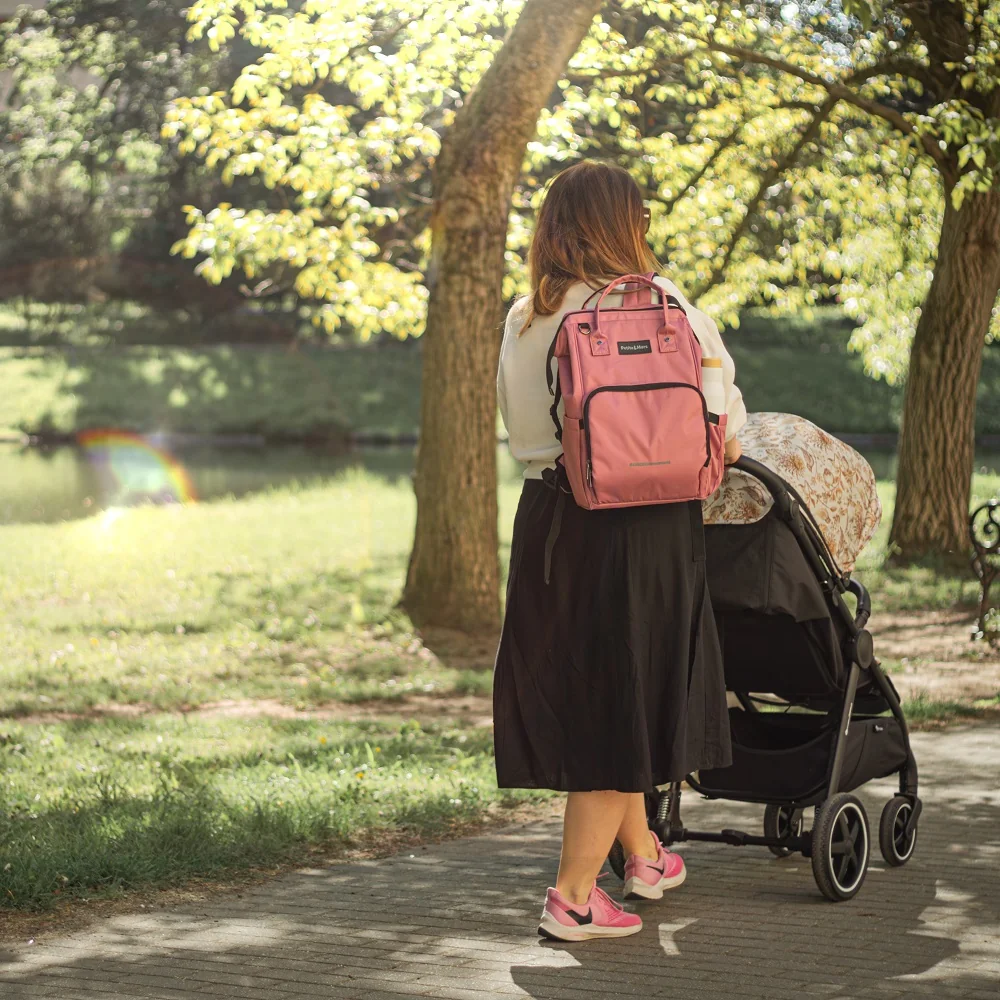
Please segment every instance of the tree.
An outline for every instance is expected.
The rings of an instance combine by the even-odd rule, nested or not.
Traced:
[[[331,335],[345,326],[363,339],[380,331],[403,337],[422,333],[428,296],[423,274],[429,244],[430,174],[444,132],[498,47],[505,24],[496,3],[418,0],[348,2],[337,0],[198,0],[189,10],[192,37],[219,52],[242,41],[257,53],[228,89],[179,98],[168,113],[164,132],[182,154],[198,157],[229,186],[254,178],[277,197],[278,205],[251,208],[236,198],[205,210],[193,205],[188,210],[189,234],[176,247],[208,282],[217,283],[239,271],[254,284],[279,280],[312,305],[312,322]]]
[[[170,258],[170,246],[184,233],[180,207],[198,190],[218,186],[188,159],[178,158],[159,136],[167,103],[178,93],[217,83],[226,70],[205,46],[186,41],[187,24],[180,0],[150,4],[127,0],[53,0],[42,9],[22,8],[0,28],[0,70],[8,75],[0,111],[0,231],[10,236],[0,240],[0,298],[29,296],[42,301],[79,302],[97,297],[134,299],[173,309],[178,301],[210,310],[231,308],[243,301],[234,287],[218,289],[193,280],[189,270]]]
[[[725,319],[756,298],[783,308],[837,294],[862,322],[854,340],[878,376],[901,378],[912,343],[900,442],[897,498],[890,541],[902,559],[936,556],[964,562],[974,440],[975,399],[982,355],[1000,285],[1000,5],[998,0],[887,1],[847,0],[838,4],[719,3],[619,4],[624,23],[613,45],[590,50],[589,104],[595,91],[632,119],[630,142],[646,162],[638,169],[667,200],[670,214],[660,226],[672,264],[701,305]],[[690,101],[696,109],[684,126],[689,148],[677,148],[677,131],[665,142],[648,132],[643,117],[650,101]],[[663,156],[646,159],[659,143]],[[677,166],[687,166],[678,189]]]
[[[498,364],[501,291],[510,204],[528,143],[536,130],[538,115],[601,6],[600,0],[529,0],[501,49],[446,133],[435,169],[429,276],[430,297],[424,357],[421,432],[416,473],[417,525],[403,600],[415,621],[450,625],[470,630],[494,627],[499,609],[496,458],[495,449],[496,403],[492,389]]]
[[[420,332],[424,294],[428,296],[424,357],[421,440],[416,469],[417,525],[403,601],[416,622],[474,630],[495,627],[499,608],[494,395],[508,211],[536,119],[600,6],[599,0],[528,0],[504,42],[504,13],[490,3],[407,4],[307,2],[286,16],[275,13],[285,2],[204,2],[193,6],[194,33],[222,46],[238,32],[271,55],[245,70],[230,92],[179,102],[167,125],[183,151],[197,153],[229,178],[259,171],[267,183],[293,191],[294,205],[284,212],[267,214],[224,205],[208,215],[191,211],[192,235],[180,248],[188,256],[206,253],[200,269],[209,279],[220,280],[239,266],[250,278],[279,261],[301,261],[296,289],[329,303],[318,315],[332,329],[346,319],[356,328]],[[377,196],[392,174],[420,155],[434,162],[426,275],[400,268],[374,237],[399,221],[400,209]]]

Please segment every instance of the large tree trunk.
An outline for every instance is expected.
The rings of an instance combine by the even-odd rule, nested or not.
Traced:
[[[601,6],[601,0],[528,0],[513,30],[443,140],[435,171],[428,315],[423,354],[421,433],[415,477],[417,504],[416,531],[402,603],[417,624],[443,626],[472,632],[496,627],[499,613],[495,379],[498,360],[502,278],[509,206],[528,140],[534,135],[540,111]]]
[[[896,502],[890,540],[894,560],[907,562],[932,556],[952,565],[966,564],[971,477],[974,464],[976,390],[979,382],[984,342],[1000,286],[1000,190],[967,197],[960,210],[946,206],[934,278],[914,336],[909,365],[899,446]]]

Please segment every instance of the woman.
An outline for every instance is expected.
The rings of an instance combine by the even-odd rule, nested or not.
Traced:
[[[506,322],[498,378],[498,396],[513,456],[526,465],[525,480],[514,524],[505,619],[495,668],[494,705],[497,776],[500,787],[546,788],[568,792],[560,865],[555,887],[548,890],[539,931],[546,936],[569,941],[630,934],[641,930],[641,918],[625,911],[596,886],[596,877],[616,837],[627,853],[626,898],[656,898],[685,879],[683,860],[663,848],[647,825],[643,793],[698,769],[728,765],[730,749],[722,659],[706,584],[701,504],[697,502],[591,511],[566,501],[550,556],[548,584],[543,565],[557,498],[554,471],[562,449],[555,436],[545,375],[547,352],[565,311],[581,308],[594,292],[621,275],[659,271],[660,266],[645,241],[649,217],[637,186],[625,169],[585,160],[556,176],[541,207],[529,257],[533,293],[514,304]],[[659,277],[656,282],[682,302],[705,354],[722,358],[728,418],[726,461],[740,456],[735,436],[747,418],[741,395],[734,385],[734,365],[712,320],[689,305],[671,282]],[[610,307],[621,304],[621,294],[605,299]]]

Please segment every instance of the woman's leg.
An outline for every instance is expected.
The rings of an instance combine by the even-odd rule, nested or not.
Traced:
[[[649,860],[656,860],[657,852],[648,825],[644,793],[629,793],[627,797],[627,805],[622,822],[617,832],[617,838],[621,844],[626,855],[636,854]]]
[[[622,823],[630,795],[615,791],[569,792],[565,810],[561,860],[555,888],[564,897],[574,903],[581,904],[585,903]]]

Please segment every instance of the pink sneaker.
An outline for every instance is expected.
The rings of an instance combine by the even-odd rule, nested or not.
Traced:
[[[658,852],[658,858],[654,862],[635,854],[630,855],[626,863],[624,895],[626,899],[661,899],[665,890],[677,887],[684,882],[686,875],[685,865],[681,857],[664,848],[656,834],[651,833]]]
[[[546,900],[538,932],[542,937],[564,941],[582,941],[595,938],[622,937],[637,933],[642,929],[642,920],[638,915],[626,912],[622,906],[616,903],[595,883],[586,903],[580,905],[572,903],[553,888],[547,889]]]

